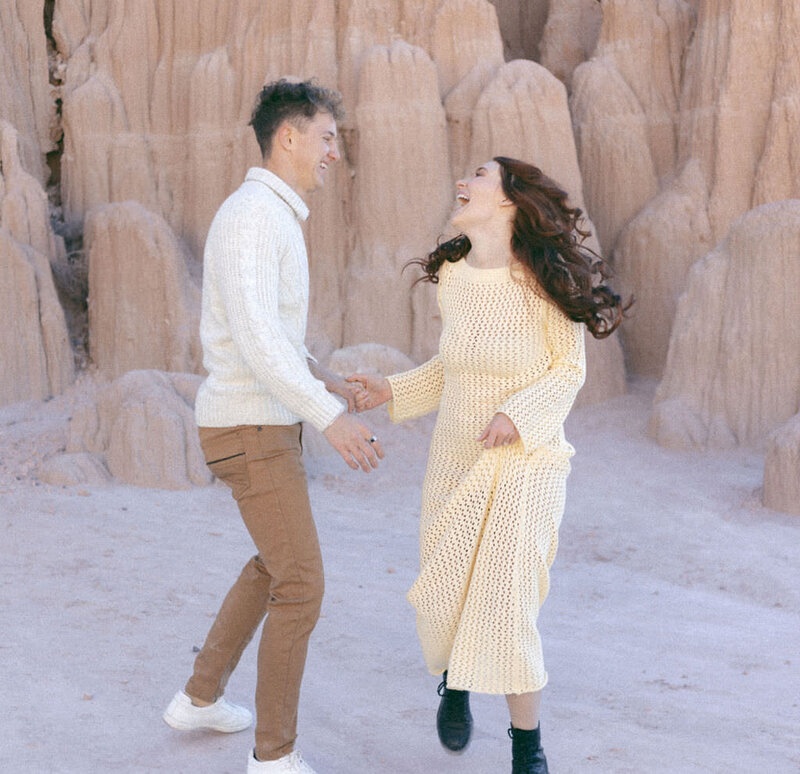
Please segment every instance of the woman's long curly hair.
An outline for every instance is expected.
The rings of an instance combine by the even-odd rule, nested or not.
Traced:
[[[538,168],[527,163],[506,157],[494,157],[499,165],[503,191],[517,208],[513,224],[511,248],[516,259],[532,273],[541,289],[573,321],[584,323],[595,338],[606,338],[618,327],[633,300],[626,303],[603,281],[612,275],[610,267],[592,250],[582,244],[591,233],[580,228],[581,209],[567,206],[568,194]],[[418,281],[438,282],[438,271],[445,261],[456,262],[464,258],[472,248],[469,238],[462,234],[441,244],[424,259],[410,262],[422,267],[424,274]]]

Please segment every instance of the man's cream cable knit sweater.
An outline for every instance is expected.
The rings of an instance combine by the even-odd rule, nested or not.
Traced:
[[[307,255],[300,221],[308,218],[309,210],[300,197],[288,184],[264,168],[250,168],[242,185],[223,203],[212,221],[205,246],[200,333],[208,376],[198,391],[195,412],[199,427],[228,427],[244,424],[289,425],[305,419],[321,432],[343,412],[343,406],[309,370],[305,345],[309,288]]]

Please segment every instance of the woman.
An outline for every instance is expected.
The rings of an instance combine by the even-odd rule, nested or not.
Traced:
[[[583,326],[598,338],[609,335],[621,322],[624,308],[620,298],[601,282],[608,275],[603,261],[580,245],[588,234],[577,226],[582,211],[567,205],[567,194],[533,165],[499,156],[479,167],[473,177],[457,182],[457,205],[450,222],[461,235],[442,244],[421,262],[425,280],[437,283],[443,326],[438,355],[416,369],[387,378],[359,373],[348,378],[363,385],[356,404],[360,411],[388,402],[392,420],[398,422],[439,409],[422,495],[420,572],[407,597],[417,610],[418,631],[427,665],[433,674],[443,674],[437,728],[443,745],[454,752],[464,750],[471,735],[469,691],[505,694],[510,712],[513,774],[547,774],[547,763],[540,743],[539,710],[541,691],[547,680],[535,619],[549,588],[549,569],[555,556],[573,447],[566,441],[562,426],[585,376]]]

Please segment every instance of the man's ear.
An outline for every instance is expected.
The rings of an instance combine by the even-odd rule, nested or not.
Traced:
[[[282,149],[287,151],[291,149],[294,143],[294,127],[288,122],[283,122],[276,131],[274,139]]]

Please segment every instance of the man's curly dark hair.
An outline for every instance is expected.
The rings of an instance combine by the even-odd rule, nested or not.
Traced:
[[[320,111],[328,113],[336,120],[340,120],[343,115],[341,104],[342,99],[339,92],[319,86],[314,79],[296,82],[283,78],[266,84],[261,90],[256,100],[249,125],[253,127],[264,159],[271,153],[273,136],[280,124],[285,120],[290,121],[301,128]]]

